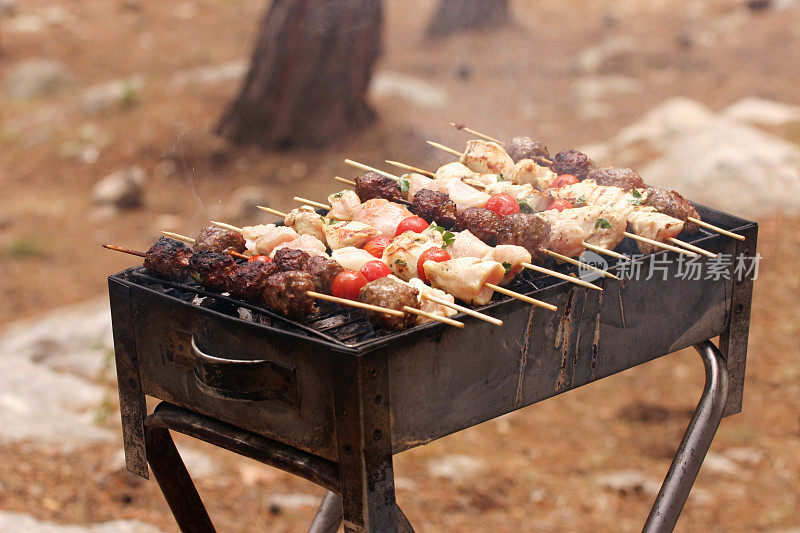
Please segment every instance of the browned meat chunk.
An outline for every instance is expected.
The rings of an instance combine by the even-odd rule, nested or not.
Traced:
[[[305,270],[305,267],[311,255],[304,251],[294,248],[283,247],[277,250],[273,258],[272,263],[276,265],[277,271],[290,271],[295,270],[300,271]]]
[[[552,168],[558,175],[569,174],[576,176],[580,180],[586,179],[588,173],[595,167],[595,163],[585,154],[573,149],[568,149],[560,152],[554,156]]]
[[[392,201],[405,200],[399,185],[397,181],[374,172],[368,171],[368,172],[355,178],[355,191],[362,203],[370,199],[380,198]]]
[[[504,228],[500,235],[498,244],[516,245],[525,248],[531,255],[534,263],[543,263],[547,257],[539,249],[546,248],[551,239],[550,224],[540,216],[533,214],[518,213],[503,217]]]
[[[303,319],[313,315],[318,311],[314,299],[305,293],[316,289],[311,273],[296,271],[287,271],[279,272],[268,277],[265,282],[265,288],[263,294],[264,299],[269,308],[287,317],[294,319]]]
[[[201,285],[210,289],[222,291],[227,289],[228,275],[236,268],[236,263],[232,257],[228,253],[206,252],[195,252],[191,257],[189,261],[189,267],[192,277]]]
[[[259,301],[263,296],[263,292],[266,286],[266,279],[273,274],[277,272],[277,267],[271,262],[254,261],[240,264],[228,275],[228,290],[233,297],[239,298],[249,301]]]
[[[144,261],[144,266],[148,272],[171,280],[180,281],[186,279],[189,274],[189,261],[192,254],[192,250],[182,242],[164,237],[161,237],[146,253]]]
[[[587,176],[588,179],[592,179],[599,185],[620,187],[625,190],[641,188],[645,188],[646,184],[639,174],[633,169],[622,167],[602,167],[590,171]]]
[[[693,234],[699,232],[699,227],[696,223],[686,220],[689,217],[700,219],[700,215],[691,203],[675,190],[670,191],[655,187],[648,187],[646,193],[645,205],[654,207],[658,211],[672,217],[676,218],[685,222],[682,233],[689,234]]]
[[[315,286],[315,291],[328,294],[331,294],[331,286],[334,278],[345,269],[335,260],[322,256],[312,256],[305,265],[305,271],[309,273],[313,278]]]
[[[532,159],[538,163],[543,159],[549,159],[550,155],[546,146],[540,142],[534,141],[529,137],[514,137],[505,147],[506,151],[516,163],[524,159]]]
[[[195,251],[209,251],[221,253],[237,252],[242,254],[246,249],[245,240],[240,233],[212,225],[210,225],[201,229],[194,245]]]
[[[402,311],[406,305],[418,309],[418,290],[410,286],[386,277],[368,283],[360,289],[359,301],[370,304]],[[377,312],[365,311],[371,322],[389,330],[401,330],[414,326],[417,316],[406,312],[403,317],[390,316]]]
[[[473,207],[463,210],[458,214],[455,226],[455,230],[459,231],[468,230],[482,241],[491,246],[499,244],[500,236],[504,228],[503,217],[492,211],[484,208],[477,207]]]
[[[414,195],[413,204],[410,209],[415,214],[430,222],[434,221],[439,225],[449,230],[455,225],[457,217],[457,207],[455,203],[447,194],[429,189],[422,189]]]

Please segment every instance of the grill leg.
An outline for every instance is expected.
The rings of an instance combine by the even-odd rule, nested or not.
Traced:
[[[307,533],[336,533],[342,521],[342,501],[340,496],[333,492],[328,491],[322,501],[315,517]]]
[[[146,427],[145,435],[147,460],[181,531],[185,533],[214,533],[215,529],[192,480],[181,458],[168,429],[157,427]]]
[[[723,416],[727,398],[729,381],[729,374],[722,355],[713,343],[705,341],[694,346],[703,360],[706,373],[706,379],[703,393],[674,459],[658,494],[653,507],[643,529],[644,533],[660,533],[673,531],[691,489]]]

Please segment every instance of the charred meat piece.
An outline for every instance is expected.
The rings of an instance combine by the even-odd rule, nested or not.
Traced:
[[[413,204],[410,209],[415,214],[430,222],[434,221],[441,226],[450,229],[455,225],[457,217],[457,207],[455,203],[447,194],[429,189],[422,189],[413,196]]]
[[[359,301],[378,306],[402,311],[406,305],[418,309],[418,290],[410,286],[386,277],[368,283],[360,289]],[[416,321],[416,315],[405,313],[403,317],[395,317],[372,311],[364,311],[371,322],[389,330],[402,330],[413,326]]]
[[[546,248],[551,238],[551,231],[550,224],[540,216],[533,214],[518,213],[505,216],[502,220],[504,226],[499,239],[499,244],[514,245],[524,247],[531,255],[534,262],[540,263],[547,258],[539,249]]]
[[[240,233],[212,225],[210,225],[201,229],[197,237],[194,247],[195,251],[209,251],[221,253],[237,252],[242,254],[246,249],[246,245],[245,240]]]
[[[313,315],[318,311],[314,300],[306,291],[312,291],[316,289],[312,275],[306,272],[296,271],[286,271],[273,274],[266,279],[263,297],[269,308],[289,318],[296,319],[303,319]]]
[[[355,191],[361,201],[364,202],[370,199],[381,198],[392,201],[405,200],[397,181],[371,171],[368,172],[355,178]]]
[[[569,174],[576,176],[580,180],[586,179],[589,172],[595,168],[595,163],[585,154],[573,149],[568,149],[560,152],[554,156],[552,168],[558,175]]]
[[[314,289],[318,292],[329,294],[331,293],[331,286],[334,278],[345,269],[335,260],[321,256],[313,256],[307,262],[305,266],[305,271],[309,273],[312,277],[316,288]]]
[[[227,289],[227,283],[229,274],[236,268],[236,263],[230,254],[205,251],[193,253],[189,261],[189,267],[192,277],[201,285],[207,288],[222,291]]]
[[[592,179],[599,185],[620,187],[625,190],[628,190],[647,187],[644,181],[638,173],[633,169],[622,167],[602,167],[590,171],[587,176],[588,179]]]
[[[534,141],[529,137],[514,137],[505,147],[507,152],[515,162],[525,159],[530,159],[538,162],[543,159],[549,159],[550,155],[546,146],[540,142]]]
[[[266,286],[266,279],[270,276],[278,271],[276,265],[272,262],[255,261],[243,263],[234,268],[228,277],[228,290],[232,296],[238,298],[249,301],[259,301],[263,296],[263,292]]]
[[[165,237],[161,237],[146,253],[144,261],[144,266],[148,272],[171,280],[180,281],[186,279],[189,274],[189,261],[192,255],[192,250],[185,244],[179,241]]]
[[[300,271],[304,270],[307,263],[311,256],[311,255],[306,252],[299,249],[285,247],[277,250],[273,258],[272,262],[276,267],[279,272],[296,270]]]
[[[686,220],[689,217],[700,219],[700,215],[691,203],[675,190],[670,191],[655,187],[648,187],[645,194],[646,199],[643,205],[654,207],[657,211],[678,219],[685,221],[683,233],[692,234],[699,232],[699,227],[696,223]]]
[[[466,209],[458,214],[455,226],[455,230],[459,231],[468,230],[474,235],[487,244],[491,246],[497,245],[500,239],[500,236],[504,229],[503,217],[492,211],[485,208],[474,207]]]

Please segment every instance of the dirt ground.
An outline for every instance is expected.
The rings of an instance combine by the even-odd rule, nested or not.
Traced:
[[[174,74],[248,57],[264,0],[170,2],[87,0],[26,0],[26,11],[60,5],[70,14],[65,22],[36,33],[3,33],[0,45],[0,79],[7,66],[28,57],[51,57],[69,66],[77,88],[57,96],[30,101],[0,101],[0,324],[103,294],[107,275],[133,264],[131,258],[101,250],[101,241],[145,249],[162,228],[192,234],[211,217],[244,222],[233,191],[251,184],[265,188],[270,206],[288,209],[292,195],[320,198],[338,188],[330,177],[354,175],[341,161],[347,157],[377,164],[388,157],[430,168],[449,160],[423,143],[432,138],[457,147],[467,138],[447,125],[459,120],[498,137],[528,133],[556,149],[602,141],[669,96],[685,95],[718,110],[748,94],[800,105],[800,17],[797,11],[752,13],[737,2],[650,1],[646,2],[512,2],[517,24],[502,30],[469,34],[431,43],[420,38],[433,1],[386,1],[385,50],[378,69],[412,76],[447,90],[448,102],[442,107],[419,107],[397,97],[374,100],[381,121],[358,135],[321,150],[271,154],[230,146],[213,136],[212,127],[238,86],[232,81],[175,86]],[[623,495],[601,489],[597,476],[629,468],[661,481],[703,387],[703,367],[693,352],[682,352],[396,457],[399,502],[418,531],[636,531],[641,527],[655,495],[646,491]],[[759,459],[735,464],[735,469],[703,469],[677,529],[681,531],[773,531],[800,526],[800,359],[800,307],[798,303],[798,215],[775,214],[761,219],[759,250],[764,258],[756,285],[743,413],[723,421],[711,451],[721,453],[738,447],[756,451]],[[33,452],[24,446],[0,446],[0,508],[65,523],[94,522],[129,517],[177,531],[156,485],[122,473],[105,475],[101,466],[118,451],[120,443],[66,455]],[[252,464],[209,449],[224,467],[218,476],[199,485],[220,531],[303,531],[315,509],[271,509],[267,497],[276,491],[322,494],[321,490],[275,470],[242,477]],[[573,89],[578,53],[600,42],[626,35],[637,47],[601,72],[633,77],[643,85],[641,92],[605,97],[614,112],[604,119],[582,117]],[[149,173],[144,207],[104,219],[92,210],[90,189],[97,179],[134,163]],[[78,105],[78,89],[133,75],[142,74],[146,83],[126,107],[88,116]],[[458,453],[483,458],[486,468],[475,477],[461,481],[437,478],[427,468],[430,461]],[[88,144],[100,150],[96,163],[84,162],[76,148]]]

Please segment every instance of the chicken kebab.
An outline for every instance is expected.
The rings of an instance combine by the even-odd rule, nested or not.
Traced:
[[[272,310],[292,319],[306,319],[319,314],[316,299],[324,299],[368,309],[364,312],[369,320],[379,326],[391,330],[403,329],[437,318],[451,325],[463,326],[464,324],[445,318],[454,314],[454,310],[421,298],[422,292],[411,284],[385,277],[364,283],[348,283],[347,271],[330,258],[311,255],[299,249],[285,248],[278,251],[271,260],[257,256],[246,262],[237,262],[226,250],[230,241],[236,241],[235,237],[215,230],[207,230],[217,236],[214,240],[196,244],[204,249],[194,251],[184,243],[174,239],[162,237],[145,253],[131,251],[108,245],[103,245],[108,248],[144,256],[144,268],[150,273],[168,280],[182,282],[190,278],[207,289],[228,293],[232,296],[252,303],[263,304]],[[352,302],[329,296],[335,290],[350,291]],[[446,302],[448,295],[436,290],[435,298]]]

